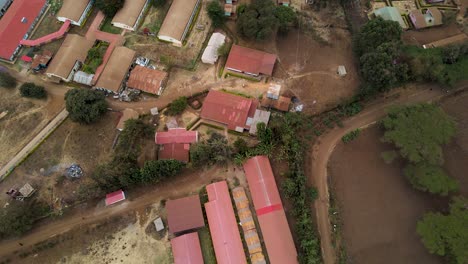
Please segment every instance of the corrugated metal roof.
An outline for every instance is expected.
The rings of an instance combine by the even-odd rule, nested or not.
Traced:
[[[205,207],[208,220],[217,262],[219,264],[247,264],[244,251],[232,205],[231,199],[226,181],[220,181],[206,186],[209,202],[205,203]]]
[[[263,237],[266,246],[269,259],[272,264],[294,263],[298,263],[297,257],[297,253],[283,208],[281,200],[268,157],[264,156],[257,156],[247,160],[244,164],[244,169],[248,182]]]
[[[191,18],[194,13],[197,6],[200,0],[174,0],[171,5],[170,9],[169,9],[161,27],[159,31],[158,36],[167,36],[182,42],[185,33]]]
[[[187,163],[189,162],[190,154],[190,144],[178,143],[172,143],[168,144],[165,144],[159,147],[158,158],[160,160],[167,160],[172,159]]]
[[[219,91],[211,90],[204,101],[201,113],[201,117],[207,119],[228,125],[228,129],[234,130],[238,127],[245,128],[249,127],[246,125],[247,119],[250,115],[253,117],[257,104],[253,104],[256,100],[235,95]],[[253,113],[251,110],[253,107]]]
[[[233,45],[232,47],[226,63],[225,68],[230,69],[234,69],[246,73],[250,73],[256,75],[262,74],[270,76],[272,75],[274,67],[277,57],[276,55],[244,47],[236,45]]]
[[[388,20],[398,22],[402,28],[406,29],[407,27],[406,23],[403,20],[398,9],[394,7],[390,7],[386,6],[388,7],[384,7],[377,9],[378,10],[374,11],[375,15],[380,17],[384,19],[384,20]]]
[[[69,19],[73,21],[78,22],[85,11],[90,1],[91,0],[64,0],[62,6],[57,14],[57,17],[61,17]]]
[[[204,263],[198,234],[195,232],[187,234],[175,238],[171,240],[172,251],[174,258],[174,264],[202,264]]]
[[[33,23],[39,15],[46,3],[46,0],[15,0],[11,5],[5,14],[0,20],[0,58],[10,60],[18,46],[20,45],[20,41],[25,37],[26,33],[30,30]]]
[[[128,48],[120,46],[115,48],[106,65],[102,73],[97,82],[96,87],[105,89],[114,92],[118,92],[121,86],[123,81],[126,77],[129,69],[132,63],[135,56],[136,52]]]
[[[170,233],[176,233],[198,228],[205,226],[200,200],[198,195],[195,195],[174,200],[169,200],[166,202],[167,218]]]
[[[122,189],[112,193],[107,194],[106,197],[105,202],[106,206],[111,205],[124,200],[126,199],[125,194]]]
[[[223,34],[216,32],[214,33],[213,33],[201,58],[202,62],[205,63],[214,64],[218,59],[218,50],[225,42],[225,38],[226,38]]]
[[[131,71],[129,78],[127,82],[127,86],[131,88],[138,89],[145,92],[153,94],[157,94],[164,81],[167,77],[167,73],[159,70],[155,70],[138,65]]]
[[[155,139],[155,143],[158,144],[181,143],[189,144],[198,142],[198,132],[196,131],[188,131],[184,128],[171,128],[167,131],[163,132],[156,132]]]
[[[92,81],[94,77],[94,74],[89,74],[82,71],[77,71],[73,77],[73,81],[78,83],[90,86],[92,85]]]
[[[143,11],[143,9],[148,0],[132,0],[130,1],[125,1],[124,5],[116,14],[112,19],[112,23],[118,23],[123,24],[132,28],[134,27],[138,19],[138,18]]]

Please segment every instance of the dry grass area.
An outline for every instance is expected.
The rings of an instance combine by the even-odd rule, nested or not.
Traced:
[[[58,209],[67,204],[71,204],[75,202],[77,197],[77,190],[80,184],[88,180],[87,176],[91,174],[97,165],[106,161],[109,157],[112,150],[112,144],[116,134],[116,126],[119,116],[118,114],[111,112],[105,115],[99,122],[91,125],[82,125],[75,123],[68,119],[30,156],[7,178],[0,184],[0,190],[3,194],[9,188],[14,185],[21,185],[27,182],[39,189],[36,194],[42,200],[48,203]],[[73,181],[66,179],[62,176],[65,168],[74,163],[78,164],[83,168],[85,176],[82,179]],[[6,196],[1,196],[0,201],[5,202],[7,198]]]
[[[0,156],[0,166],[4,165],[42,129],[64,106],[63,100],[53,95],[49,94],[49,98],[45,100],[27,99],[20,96],[18,89],[7,89],[1,88],[0,91],[0,113],[6,112],[6,115],[0,119],[0,149],[2,149]]]

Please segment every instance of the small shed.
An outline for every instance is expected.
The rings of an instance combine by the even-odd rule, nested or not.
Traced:
[[[203,63],[212,64],[216,63],[218,59],[218,50],[225,42],[226,37],[223,34],[215,32],[217,33],[213,33],[211,37],[203,54],[201,59]]]
[[[200,199],[198,195],[196,195],[173,200],[168,200],[166,204],[168,227],[169,225],[169,231],[173,234],[195,229],[206,226],[205,225],[204,219],[201,207]]]
[[[126,199],[126,198],[125,194],[123,190],[118,190],[118,191],[111,193],[110,193],[106,195],[105,204],[107,206],[120,202]]]
[[[338,67],[337,74],[342,77],[343,77],[347,75],[347,72],[345,66],[341,65]]]
[[[73,81],[75,82],[89,86],[93,85],[92,84],[92,81],[94,77],[94,74],[89,74],[82,71],[79,71],[75,73],[73,77]]]
[[[164,230],[165,226],[164,228],[164,224],[161,218],[162,217],[159,217],[153,221],[153,222],[155,226],[157,232],[158,230],[158,232]]]
[[[281,89],[281,85],[279,84],[277,84],[271,83],[267,92],[267,98],[277,100],[279,99]]]

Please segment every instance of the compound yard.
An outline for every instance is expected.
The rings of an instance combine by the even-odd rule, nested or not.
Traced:
[[[393,146],[380,142],[383,132],[377,125],[362,132],[360,136],[354,141],[345,145],[341,144],[337,146],[329,164],[329,171],[337,201],[339,216],[343,225],[337,228],[341,230],[348,257],[348,263],[444,263],[443,259],[429,254],[420,241],[419,237],[416,233],[416,223],[427,211],[439,211],[447,209],[449,198],[440,198],[422,193],[412,188],[401,173],[404,164],[402,160],[396,160],[390,165],[385,164],[380,155],[384,151],[391,150]],[[468,92],[441,101],[443,109],[458,121],[458,132],[454,141],[444,148],[446,162],[444,166],[451,176],[455,178],[460,182],[460,194],[467,195],[468,191],[468,178],[466,174],[468,155],[468,118],[465,107],[468,103]]]

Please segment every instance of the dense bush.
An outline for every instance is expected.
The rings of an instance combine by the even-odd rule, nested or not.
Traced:
[[[9,205],[5,207],[0,208],[0,237],[2,239],[14,236],[20,236],[33,227],[34,222],[36,222],[39,218],[44,216],[48,213],[49,209],[45,204],[32,200],[28,201],[21,202],[17,201],[11,201]]]
[[[161,181],[179,174],[181,170],[185,167],[185,164],[179,161],[175,160],[158,160],[156,161],[147,161],[144,166],[141,170],[141,179],[140,179],[142,183],[157,183]]]
[[[194,166],[198,166],[218,164],[224,164],[229,161],[232,157],[232,149],[228,144],[227,140],[223,135],[213,132],[208,140],[204,142],[200,142],[193,145],[190,149],[190,155],[191,161]]]
[[[124,6],[125,0],[96,0],[95,4],[97,8],[103,12],[107,17],[111,18]]]
[[[442,256],[448,256],[451,263],[464,264],[468,263],[468,199],[463,197],[459,197],[454,199],[454,200],[450,207],[450,212],[447,216],[440,213],[427,213],[417,225],[417,232],[421,237],[424,244],[430,253]]]
[[[85,124],[89,124],[94,122],[98,120],[107,110],[108,105],[106,101],[103,93],[97,91],[86,89],[80,89],[76,88],[67,92],[65,96],[66,104],[66,108],[69,113],[70,119],[76,122]]]
[[[26,97],[32,98],[43,99],[47,97],[47,94],[44,88],[45,87],[35,85],[34,83],[24,83],[20,88],[20,92],[21,96]]]
[[[168,0],[152,0],[151,2],[154,7],[161,7],[165,5],[167,1]]]
[[[361,29],[359,33],[355,36],[354,41],[354,49],[359,57],[367,53],[376,51],[379,46],[386,43],[399,42],[401,38],[402,33],[402,29],[398,23],[394,21],[384,20],[379,17],[378,18],[368,21]]]
[[[348,143],[352,141],[358,137],[361,131],[359,130],[361,129],[358,129],[354,130],[348,133],[342,137],[342,142],[344,143]]]
[[[212,21],[213,26],[216,28],[223,26],[226,20],[226,16],[225,15],[224,10],[219,1],[212,1],[208,4],[207,9],[208,15]]]
[[[178,115],[184,112],[184,111],[188,105],[187,97],[183,96],[175,100],[170,104],[168,106],[167,110],[167,114],[173,116]]]
[[[414,164],[409,164],[404,170],[404,174],[415,188],[419,190],[428,192],[434,194],[438,194],[446,197],[449,193],[457,191],[459,187],[457,181],[449,177],[446,173],[441,167],[427,164],[424,163]]]
[[[9,88],[15,88],[17,84],[17,83],[16,79],[7,72],[0,71],[0,87]]]

